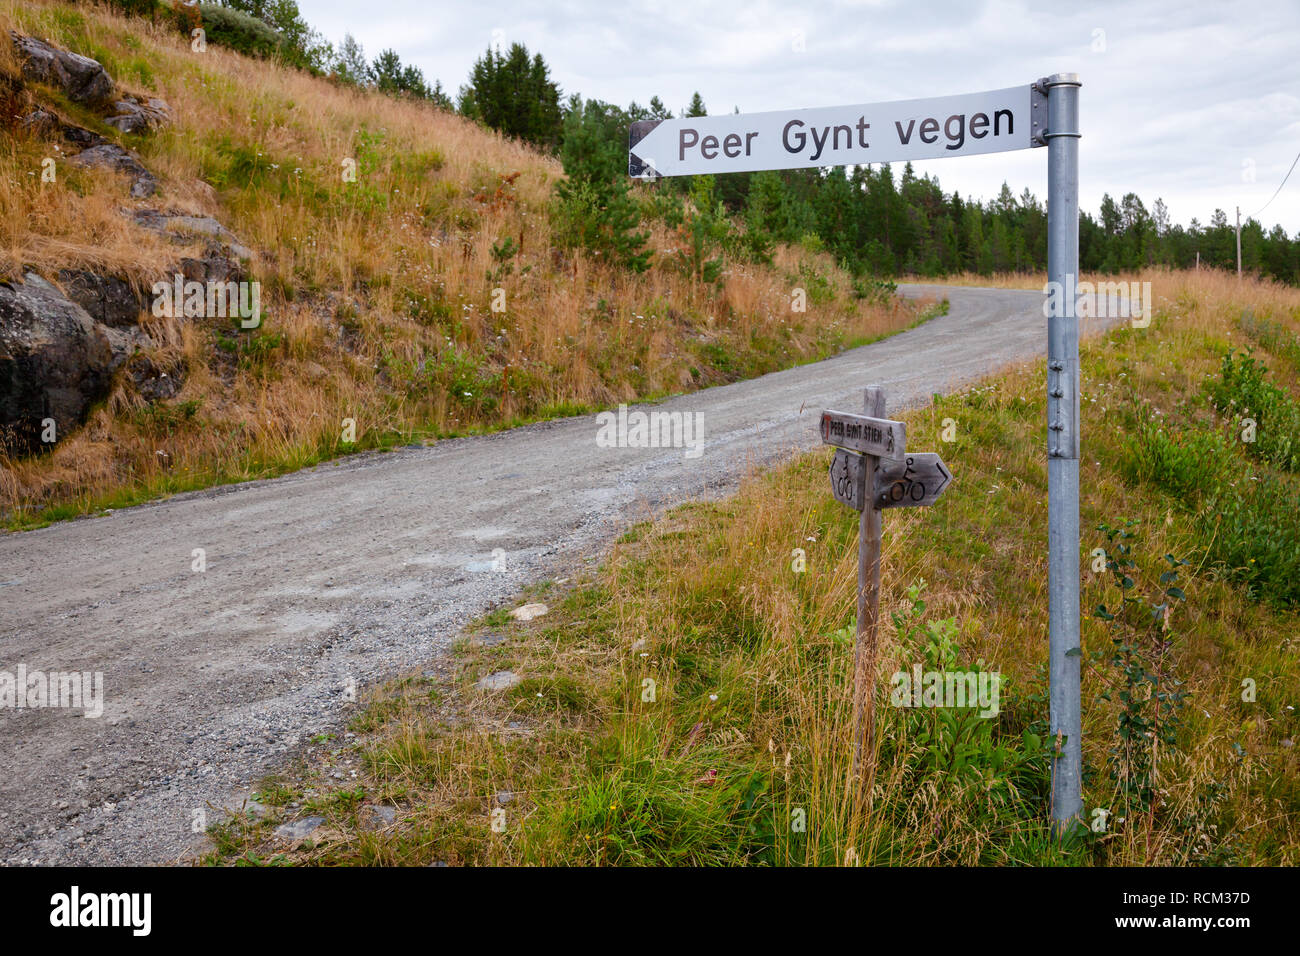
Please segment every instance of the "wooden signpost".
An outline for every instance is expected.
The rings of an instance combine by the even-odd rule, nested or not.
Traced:
[[[871,468],[867,457],[841,448],[837,450],[831,465],[830,473],[833,496],[839,501],[859,511],[863,510],[866,497],[872,487],[866,482],[871,473]]]
[[[878,643],[880,568],[882,527],[880,511],[884,508],[930,506],[949,486],[952,476],[936,453],[906,453],[904,423],[882,418],[885,413],[884,387],[872,386],[865,389],[863,416],[828,410],[822,413],[820,431],[823,443],[837,447],[829,472],[833,497],[861,512],[859,531],[859,563],[854,692],[854,765],[860,798],[868,791],[873,768],[874,686]]]

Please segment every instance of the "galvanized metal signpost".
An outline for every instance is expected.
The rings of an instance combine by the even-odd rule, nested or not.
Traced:
[[[945,97],[878,104],[636,122],[629,131],[629,176],[644,178],[901,161],[980,154],[1047,146],[1049,162],[1048,229],[1048,280],[1065,293],[1053,296],[1048,326],[1049,619],[1050,729],[1056,740],[1051,815],[1058,829],[1081,814],[1078,459],[1080,434],[1077,317],[1073,298],[1078,272],[1078,76],[1058,73],[1025,86]],[[825,411],[820,422],[822,441],[837,447],[830,471],[833,496],[860,511],[858,638],[855,660],[856,759],[870,752],[870,680],[874,670],[880,574],[880,509],[933,504],[952,478],[935,453],[906,454],[904,423],[884,419],[884,390],[867,388],[864,415]]]
[[[1058,827],[1081,816],[1081,754],[1079,536],[1079,505],[1080,403],[1077,311],[1072,297],[1054,296],[1057,305],[1048,316],[1047,420],[1048,424],[1049,545],[1049,731],[1057,743],[1053,766],[1052,816]],[[1081,84],[1076,74],[1057,74],[1035,85],[1047,99],[1047,120],[1041,135],[1048,145],[1048,280],[1062,290],[1074,290],[1078,271],[1078,93]]]

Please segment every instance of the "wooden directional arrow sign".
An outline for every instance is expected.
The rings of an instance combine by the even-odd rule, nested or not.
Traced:
[[[827,410],[822,413],[821,434],[824,443],[868,455],[883,457],[894,457],[902,454],[905,447],[905,426],[902,422],[835,411]]]
[[[879,459],[874,474],[874,504],[875,508],[920,507],[932,505],[951,482],[951,475],[937,453],[910,453],[899,459]]]
[[[867,479],[870,469],[867,458],[844,449],[838,449],[832,461],[829,474],[833,496],[838,501],[860,511],[865,508],[867,490]]]
[[[903,161],[988,153],[1046,145],[1041,137],[1046,115],[1046,95],[1031,84],[999,90],[886,103],[635,122],[629,132],[629,175],[641,178]]]

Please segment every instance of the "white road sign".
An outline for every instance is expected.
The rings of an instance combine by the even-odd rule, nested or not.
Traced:
[[[629,131],[629,175],[642,178],[915,160],[1023,149],[1045,144],[1040,138],[1045,117],[1046,96],[1029,84],[1000,90],[876,104],[636,122]]]

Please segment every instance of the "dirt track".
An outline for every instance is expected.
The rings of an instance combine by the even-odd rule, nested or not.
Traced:
[[[815,423],[822,407],[858,410],[861,385],[885,384],[891,409],[914,406],[1011,363],[1043,356],[1047,332],[1038,292],[907,286],[905,293],[948,296],[950,313],[915,329],[829,360],[670,400],[655,410],[701,413],[706,447],[693,459],[679,449],[599,448],[595,417],[573,418],[386,454],[359,456],[277,479],[193,493],[111,514],[0,538],[0,670],[103,671],[105,707],[97,720],[59,709],[0,710],[0,862],[145,863],[178,859],[204,845],[191,828],[192,812],[210,802],[227,807],[310,736],[338,725],[348,705],[347,690],[423,664],[443,652],[463,623],[508,600],[525,584],[590,559],[629,521],[681,500],[726,492],[746,470],[816,446]],[[191,571],[195,548],[205,549],[206,572]]]

